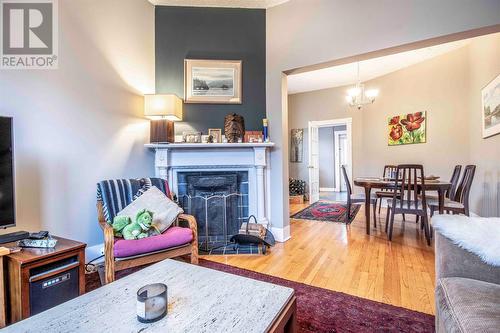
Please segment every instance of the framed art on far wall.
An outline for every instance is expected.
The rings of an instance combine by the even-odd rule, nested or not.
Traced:
[[[500,73],[485,87],[481,90],[482,100],[482,125],[483,139],[500,133]]]
[[[184,85],[185,103],[201,103],[224,104],[242,104],[242,60],[214,60],[184,59]]]
[[[303,147],[304,133],[304,129],[291,129],[291,139],[290,158],[290,162],[297,163],[301,163],[303,160]]]
[[[388,145],[391,146],[411,144],[422,143],[426,143],[426,122],[427,116],[426,111],[397,115],[389,118],[387,123],[388,127]]]

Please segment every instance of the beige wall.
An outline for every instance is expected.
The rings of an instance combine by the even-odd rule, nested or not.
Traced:
[[[363,163],[365,175],[380,176],[385,164],[391,164],[414,163],[423,164],[427,175],[438,175],[448,180],[455,164],[467,164],[469,158],[468,117],[467,97],[468,93],[468,69],[469,59],[467,46],[426,61],[367,82],[367,86],[380,88],[380,95],[374,104],[368,106],[362,110],[364,138],[363,143]],[[397,146],[387,146],[387,118],[400,114],[413,113],[420,111],[427,111],[427,143]]]
[[[500,46],[500,33],[473,39],[469,45],[426,61],[366,82],[366,86],[380,88],[380,94],[375,103],[365,107],[360,111],[351,109],[346,105],[345,98],[347,87],[342,87],[291,95],[289,99],[289,125],[294,128],[307,127],[307,121],[347,117],[353,115],[353,175],[380,176],[385,164],[414,163],[424,164],[427,175],[433,174],[439,175],[446,179],[450,177],[454,165],[473,163],[478,165],[471,202],[473,211],[486,215],[498,214],[498,189],[500,182],[500,155],[499,136],[483,140],[481,136],[480,89],[500,72],[500,62],[498,58]],[[398,114],[411,113],[418,111],[427,111],[427,143],[391,147],[387,145],[387,118]],[[297,170],[291,169],[290,173],[305,175],[307,160]]]
[[[500,74],[500,38],[497,33],[497,40],[492,40],[487,36],[479,39],[469,47],[469,55],[471,59],[481,59],[481,61],[471,61],[469,68],[469,102],[468,106],[469,110],[469,135],[470,161],[477,165],[476,177],[473,184],[471,196],[471,210],[479,212],[484,216],[500,216],[500,134],[486,139],[482,139],[481,98],[481,89],[498,75]]]
[[[362,112],[352,112],[345,104],[345,89],[326,89],[310,92],[290,95],[288,99],[289,113],[288,111],[289,128],[304,128],[304,158],[302,163],[290,163],[289,168],[290,177],[296,178],[308,181],[308,121],[315,120],[326,120],[346,118],[352,118],[353,175],[357,176],[363,173],[360,169],[362,156],[363,132],[362,123]]]
[[[17,217],[18,228],[32,231],[44,229],[59,235],[87,242],[91,245],[103,242],[96,220],[96,183],[102,179],[145,176],[153,174],[153,155],[142,147],[148,139],[148,123],[142,116],[142,94],[154,92],[154,7],[146,0],[100,0],[68,1],[59,1],[59,70],[20,70],[0,71],[0,114],[13,116],[15,127],[15,154]]]
[[[271,185],[273,189],[273,204],[271,211],[271,223],[277,228],[289,226],[288,209],[288,149],[287,100],[283,95],[283,71],[374,51],[473,29],[499,24],[500,1],[494,0],[481,0],[477,1],[459,0],[418,0],[400,1],[396,0],[374,1],[369,0],[355,1],[331,0],[292,0],[281,5],[270,8],[266,16],[266,71],[267,111],[270,124],[270,135],[276,146],[271,154]]]

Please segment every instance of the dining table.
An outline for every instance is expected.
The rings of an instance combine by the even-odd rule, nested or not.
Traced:
[[[366,234],[370,235],[370,199],[372,189],[383,189],[390,190],[395,188],[395,180],[393,179],[373,177],[359,177],[354,179],[354,185],[364,188],[365,196],[365,212]],[[434,191],[438,193],[439,205],[439,212],[440,214],[444,213],[445,192],[450,189],[451,183],[447,181],[433,180],[424,180],[424,186],[422,186],[420,182],[419,189],[421,191]]]

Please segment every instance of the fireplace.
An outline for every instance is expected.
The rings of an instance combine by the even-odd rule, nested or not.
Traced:
[[[214,171],[228,173],[243,172],[246,180],[238,184],[238,192],[232,196],[241,196],[239,207],[245,212],[240,215],[239,220],[243,215],[243,221],[248,214],[256,216],[258,222],[271,229],[276,241],[286,241],[290,236],[290,229],[288,225],[282,225],[278,217],[277,225],[273,225],[269,218],[272,208],[270,203],[271,191],[269,179],[270,175],[269,161],[270,151],[274,146],[273,142],[261,143],[184,143],[162,144],[146,144],[145,146],[155,151],[154,165],[156,177],[167,179],[171,186],[172,191],[178,196],[182,192],[182,196],[187,195],[187,181],[181,176],[179,180],[178,173],[195,172],[210,172]],[[210,239],[206,234],[198,233],[206,239]],[[204,216],[196,216],[205,220]],[[186,213],[190,208],[186,206]]]
[[[246,221],[249,215],[248,196],[249,196],[248,171],[187,171],[185,172],[177,172],[177,181],[178,199],[180,204],[186,213],[195,216],[198,226],[198,235],[200,250],[209,251],[216,247],[227,245],[233,235],[237,234],[242,222]]]

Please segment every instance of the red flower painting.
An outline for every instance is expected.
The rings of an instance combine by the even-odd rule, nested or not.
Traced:
[[[395,116],[391,118],[390,117],[389,124],[390,125],[395,125],[399,124],[400,120],[400,116]]]
[[[388,142],[390,146],[395,145],[400,145],[416,143],[426,143],[426,111],[418,112],[395,116],[388,118]]]
[[[416,112],[418,113],[408,114],[405,119],[401,120],[401,124],[404,125],[407,131],[412,131],[416,130],[420,128],[422,123],[425,119],[426,118],[422,116],[422,112]]]
[[[403,129],[401,125],[400,124],[396,124],[398,125],[392,126],[390,133],[391,134],[389,134],[393,141],[396,141],[400,139],[403,135]]]

